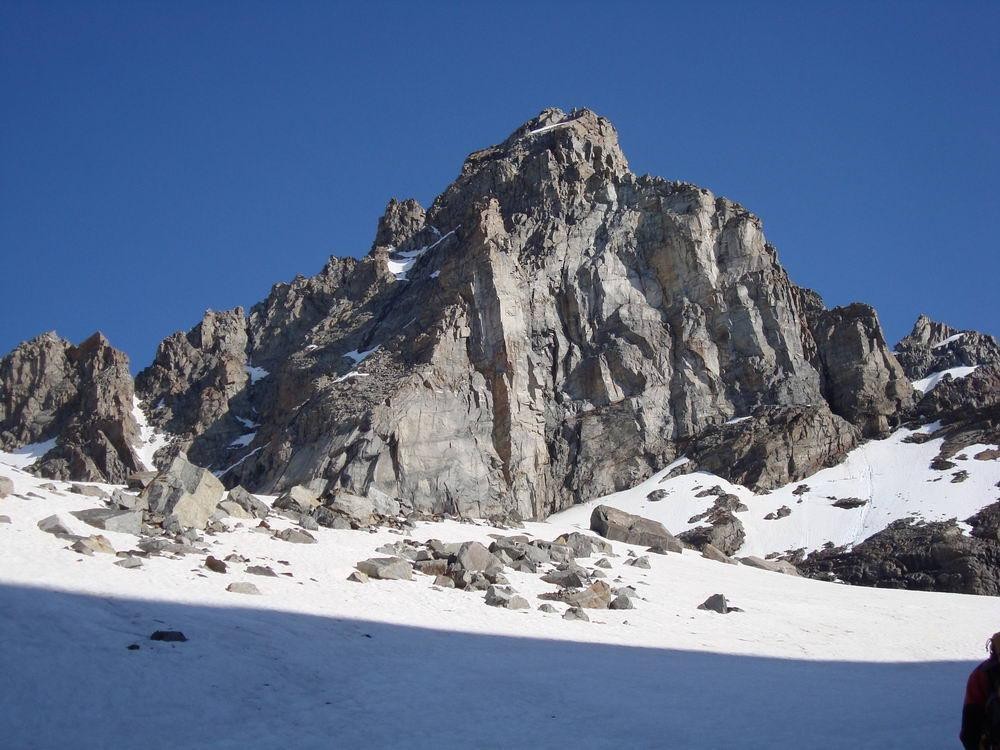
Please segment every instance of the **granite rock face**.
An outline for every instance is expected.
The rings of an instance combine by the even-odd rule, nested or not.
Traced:
[[[631,486],[677,456],[679,446],[712,426],[768,405],[804,407],[849,387],[833,375],[856,351],[881,363],[873,375],[862,367],[854,379],[892,394],[894,367],[874,315],[860,323],[866,347],[834,346],[851,326],[829,323],[818,346],[800,290],[789,281],[753,214],[698,187],[631,174],[611,123],[591,112],[544,111],[502,143],[469,156],[458,178],[426,211],[414,201],[390,202],[365,259],[331,260],[319,275],[276,286],[247,320],[247,359],[271,374],[243,388],[261,426],[243,452],[214,458],[217,469],[248,457],[224,475],[224,482],[275,493],[319,477],[357,495],[385,494],[417,510],[487,517],[511,513],[534,519],[592,497]],[[870,394],[853,400],[841,393],[833,409],[871,434],[885,429],[890,408]]]
[[[864,304],[857,303],[828,310],[810,309],[807,313],[808,324],[816,349],[815,361],[822,376],[822,391],[832,411],[860,428],[866,437],[882,437],[899,425],[905,413],[913,404],[912,385],[887,345],[874,309]]]
[[[884,339],[874,311],[862,304],[826,311],[819,296],[791,284],[757,217],[740,205],[692,185],[632,174],[610,122],[590,111],[545,110],[497,145],[469,155],[455,181],[426,209],[413,200],[390,201],[365,258],[331,259],[317,275],[280,284],[249,311],[209,312],[193,330],[168,337],[136,382],[151,423],[179,437],[161,465],[179,451],[217,472],[226,486],[273,494],[318,482],[326,487],[322,503],[337,492],[390,500],[410,512],[513,519],[540,518],[581,501],[633,486],[694,445],[704,468],[728,466],[724,450],[739,451],[738,470],[724,472],[762,489],[829,465],[864,436],[882,435],[911,404],[912,392]],[[750,422],[732,433],[721,425],[752,414]]]
[[[52,478],[124,483],[127,476],[142,467],[133,449],[139,438],[139,428],[133,416],[133,385],[127,356],[112,347],[103,335],[96,333],[76,347],[50,332],[22,344],[0,360],[0,450],[10,450],[55,439],[55,444],[29,469],[35,474]]]

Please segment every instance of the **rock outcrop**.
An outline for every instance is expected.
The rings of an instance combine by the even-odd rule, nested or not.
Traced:
[[[934,321],[922,314],[915,323],[911,332],[897,344],[895,351],[896,357],[910,380],[914,381],[925,378],[929,375],[958,367],[1000,366],[1000,341],[989,335],[973,331],[961,331],[945,324]]]
[[[112,347],[103,335],[96,333],[76,346],[50,332],[22,344],[0,360],[0,449],[8,450],[55,440],[55,444],[28,469],[34,473],[51,478],[124,483],[129,475],[142,467],[134,449],[139,439],[139,428],[133,415],[133,385],[127,356]]]
[[[837,464],[860,440],[859,429],[831,412],[824,402],[816,406],[761,407],[750,417],[739,421],[710,428],[686,444],[684,452],[691,462],[686,468],[697,468],[758,491],[766,491],[809,476],[819,470]]]
[[[825,388],[837,413],[874,435],[889,425],[895,372],[874,316],[810,327],[801,291],[791,283],[762,234],[760,220],[740,206],[697,187],[631,174],[610,122],[586,110],[567,115],[548,109],[497,146],[470,155],[457,179],[426,211],[414,201],[390,202],[369,255],[361,259],[332,260],[318,276],[276,286],[247,319],[247,358],[270,376],[245,388],[259,426],[251,444],[211,462],[219,470],[245,458],[222,478],[227,482],[274,493],[319,477],[358,495],[382,493],[418,510],[472,516],[542,517],[573,503],[630,486],[676,457],[679,446],[710,427],[768,405],[795,407],[824,403]],[[874,390],[853,400],[845,392],[855,380]],[[840,367],[858,367],[858,373],[838,379]],[[852,362],[853,354],[879,365]]]
[[[913,404],[913,388],[900,365],[889,350],[874,308],[864,304],[857,303],[825,311],[812,306],[807,310],[807,321],[815,346],[814,362],[821,374],[823,393],[833,412],[860,428],[866,437],[881,437],[900,424],[906,411]]]
[[[209,312],[193,330],[166,338],[136,385],[153,424],[178,436],[161,466],[179,451],[218,473],[226,486],[276,494],[317,481],[327,488],[321,500],[325,520],[340,524],[327,501],[339,492],[390,500],[410,512],[511,519],[540,518],[581,501],[633,486],[694,445],[704,468],[728,465],[721,452],[734,447],[743,459],[726,475],[763,489],[827,466],[864,436],[883,435],[911,404],[912,393],[885,341],[873,310],[862,304],[826,311],[819,296],[791,284],[757,218],[742,206],[696,186],[631,173],[612,124],[591,111],[544,110],[498,145],[470,154],[456,180],[426,209],[413,200],[390,201],[365,258],[331,259],[318,275],[278,285],[249,311]],[[719,426],[750,414],[750,423],[733,433]]]
[[[850,584],[883,587],[1000,596],[1000,499],[965,521],[973,528],[968,537],[954,521],[918,523],[910,519],[899,520],[848,551],[840,549],[821,550],[810,555],[799,567],[814,577],[838,579]]]
[[[148,406],[148,418],[153,425],[181,438],[173,443],[173,453],[184,452],[197,464],[208,465],[224,459],[231,444],[249,431],[247,425],[255,425],[245,392],[256,371],[248,366],[246,320],[242,307],[224,312],[207,311],[200,323],[188,332],[173,334],[159,344],[153,363],[136,376],[136,390],[142,402]]]

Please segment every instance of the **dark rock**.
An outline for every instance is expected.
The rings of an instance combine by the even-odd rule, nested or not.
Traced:
[[[146,488],[153,480],[157,475],[158,472],[154,470],[143,470],[131,473],[126,479],[125,483],[127,488],[136,492],[140,492]]]
[[[256,565],[252,566],[248,566],[245,572],[249,574],[270,577],[277,577],[277,575],[271,567],[267,566],[259,566]]]
[[[227,567],[226,563],[212,556],[208,556],[205,561],[204,566],[211,571],[218,573],[227,573]]]
[[[823,404],[811,406],[759,407],[751,417],[738,423],[711,427],[688,443],[683,449],[696,467],[757,491],[771,490],[811,475],[820,470],[839,463],[847,453],[858,444],[860,437],[858,429],[832,412]]]
[[[180,631],[156,630],[152,634],[149,639],[155,641],[174,642],[185,642],[189,639]]]
[[[618,594],[610,603],[608,608],[614,610],[621,610],[634,609],[634,605],[630,597],[624,594]]]
[[[807,575],[820,578],[834,577],[849,584],[883,587],[998,596],[1000,592],[1000,500],[966,521],[973,527],[971,536],[965,536],[954,521],[918,523],[910,519],[899,520],[850,549],[821,549],[808,556],[802,566]]]
[[[777,511],[769,513],[764,516],[764,520],[778,520],[786,517],[791,514],[791,509],[783,505]]]
[[[835,507],[846,509],[855,509],[863,506],[867,504],[867,501],[859,498],[855,498],[847,498],[837,499],[831,504]]]
[[[698,606],[698,609],[711,611],[723,614],[727,614],[731,611],[727,603],[726,597],[722,594],[714,594],[708,598],[705,602]]]
[[[127,355],[113,348],[102,334],[96,333],[76,347],[52,333],[46,333],[19,346],[0,360],[0,390],[5,396],[0,403],[0,450],[10,451],[28,444],[43,443],[55,437],[56,445],[27,469],[32,473],[53,479],[121,483],[131,474],[142,467],[133,448],[139,441],[139,429],[133,415],[133,386]]]

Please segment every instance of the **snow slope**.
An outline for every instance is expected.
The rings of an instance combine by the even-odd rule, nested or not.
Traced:
[[[805,547],[809,552],[831,542],[838,546],[858,543],[900,518],[911,517],[932,521],[956,518],[962,521],[1000,497],[1000,461],[979,461],[972,457],[987,446],[971,446],[952,459],[956,468],[940,472],[929,467],[938,454],[943,439],[930,440],[922,444],[903,442],[911,434],[930,431],[934,424],[916,430],[900,430],[884,440],[871,441],[850,452],[844,462],[801,481],[761,495],[707,473],[697,472],[663,480],[681,462],[676,462],[636,487],[579,505],[550,518],[550,522],[588,528],[590,513],[596,504],[605,504],[660,521],[675,535],[701,524],[688,521],[713,505],[715,497],[694,497],[702,490],[718,486],[739,497],[750,510],[736,514],[745,527],[747,539],[738,554],[759,556]],[[857,498],[866,501],[863,506],[849,510],[832,505],[835,499]],[[765,520],[765,516],[783,506],[790,508],[791,514],[778,520]],[[667,490],[667,498],[651,502],[646,496],[655,489]],[[967,480],[952,482],[959,471],[968,471]],[[796,488],[803,485],[809,490],[795,496]]]
[[[121,569],[109,555],[80,556],[35,524],[55,512],[77,533],[95,532],[67,512],[97,504],[92,498],[41,490],[42,481],[10,469],[17,495],[0,500],[0,512],[12,520],[0,526],[0,704],[5,746],[16,748],[428,748],[457,747],[690,748],[713,747],[936,748],[954,746],[964,682],[1000,612],[995,598],[847,587],[707,561],[695,553],[652,555],[650,571],[623,565],[628,546],[616,543],[609,576],[634,585],[643,598],[632,611],[590,611],[592,623],[572,622],[540,612],[488,608],[481,593],[433,589],[430,577],[356,584],[345,580],[355,562],[374,555],[376,546],[402,538],[398,533],[318,530],[316,545],[286,544],[230,518],[228,532],[205,538],[216,558],[236,552],[285,574],[273,579],[249,575],[235,562],[226,575],[206,571],[199,556],[149,558],[139,570]],[[447,522],[421,524],[410,534],[418,540],[489,541],[489,526]],[[525,532],[548,540],[582,522],[568,512],[547,523],[526,524]],[[556,589],[533,575],[510,572],[511,584],[537,607],[537,594]],[[695,609],[708,595],[720,592],[746,611],[725,616]],[[181,644],[153,643],[147,637],[155,629],[181,629],[191,640]],[[243,579],[258,585],[262,597],[228,593],[226,585]],[[104,531],[117,550],[132,548],[137,538]],[[291,525],[278,517],[275,529]]]

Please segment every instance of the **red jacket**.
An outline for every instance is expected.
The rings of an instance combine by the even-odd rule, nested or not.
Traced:
[[[963,709],[960,739],[966,750],[979,750],[984,730],[985,706],[991,690],[997,683],[1000,672],[1000,664],[995,657],[991,657],[976,667],[970,675],[968,679]]]

